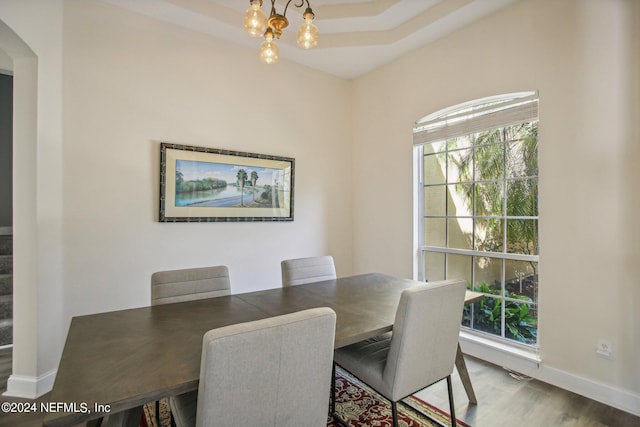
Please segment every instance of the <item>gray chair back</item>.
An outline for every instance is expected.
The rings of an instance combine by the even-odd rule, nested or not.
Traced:
[[[203,427],[271,426],[275,427],[326,426],[332,366],[336,316],[332,309],[322,307],[246,323],[233,325],[209,331],[204,336],[197,404],[196,426]]]
[[[382,380],[391,392],[390,399],[397,401],[450,375],[453,371],[456,354],[466,287],[465,282],[449,280],[403,290],[396,313],[391,341]]]
[[[313,257],[285,260],[281,262],[282,278],[282,287],[304,284],[337,278],[333,257],[331,256],[321,256],[317,257]]]
[[[229,272],[226,266],[209,267],[175,270],[156,272],[152,274],[151,283],[151,304],[155,305],[195,300],[222,296],[230,294],[230,285]]]

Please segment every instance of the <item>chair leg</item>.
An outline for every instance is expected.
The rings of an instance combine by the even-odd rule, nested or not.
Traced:
[[[393,427],[397,427],[399,426],[398,421],[397,406],[397,402],[391,400],[392,414]]]
[[[451,425],[452,427],[456,427],[457,425],[455,413],[453,394],[451,377],[450,375],[446,377],[447,381],[448,395],[449,399],[450,411],[451,421]]]
[[[332,369],[331,388],[331,396],[330,407],[330,411],[332,415],[335,414],[335,401],[336,395],[335,391],[336,381],[335,382],[336,374],[336,368],[335,361],[332,365]]]
[[[331,394],[330,401],[330,409],[332,418],[340,425],[344,427],[349,427],[349,425],[346,421],[342,419],[336,411],[336,365],[334,361],[332,368]]]
[[[155,410],[156,420],[158,427],[162,426],[161,425],[160,412],[160,400],[156,400],[155,403]]]
[[[86,427],[101,427],[104,419],[103,417],[93,420],[91,420],[86,423]]]

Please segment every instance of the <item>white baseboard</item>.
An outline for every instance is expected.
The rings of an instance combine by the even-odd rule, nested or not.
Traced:
[[[539,380],[570,391],[632,414],[640,417],[640,395],[627,390],[620,389],[594,380],[582,377],[560,370],[550,367],[542,365],[538,373],[535,378]]]
[[[524,350],[517,350],[491,340],[487,340],[462,332],[460,338],[460,343],[463,353],[518,372],[555,386],[575,393],[635,415],[640,416],[640,395],[627,390],[620,389],[591,379],[579,376],[545,365],[535,353]]]
[[[7,390],[2,396],[13,397],[31,399],[35,399],[52,390],[57,370],[52,370],[38,377],[17,375],[12,375],[8,378],[7,385]]]

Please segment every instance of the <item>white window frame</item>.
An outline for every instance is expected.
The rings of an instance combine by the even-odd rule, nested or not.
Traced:
[[[425,251],[484,257],[489,255],[493,258],[520,261],[533,261],[539,264],[539,255],[487,252],[469,249],[459,249],[428,246],[424,245],[425,232],[424,225],[424,145],[460,136],[538,119],[538,92],[519,92],[480,99],[450,107],[429,115],[415,123],[414,132],[414,278],[424,281],[424,258]],[[504,322],[502,322],[502,336],[492,336],[463,326],[465,335],[475,336],[480,341],[491,343],[502,350],[510,347],[517,352],[529,353],[534,355],[532,360],[539,361],[538,351],[539,333],[536,344],[526,344],[505,338]],[[506,304],[502,303],[502,318],[504,318]],[[505,274],[503,262],[502,281],[504,287]],[[540,219],[536,216],[517,219]],[[491,104],[482,108],[477,106]],[[504,218],[510,219],[505,213]]]

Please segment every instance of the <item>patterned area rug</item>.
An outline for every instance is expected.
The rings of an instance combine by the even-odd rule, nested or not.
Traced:
[[[336,412],[352,427],[392,427],[392,421],[391,406],[389,401],[345,371],[338,368],[336,372]],[[398,403],[398,422],[400,427],[430,427],[451,426],[449,414],[413,396],[411,396]],[[338,423],[330,418],[327,427],[340,427]],[[456,420],[459,427],[472,427],[462,421]]]
[[[390,403],[376,392],[342,369],[338,368],[336,374],[336,410],[344,420],[348,422],[350,427],[392,427]],[[411,396],[398,403],[398,415],[400,427],[435,427],[450,426],[450,419],[447,413],[415,397]],[[156,422],[154,402],[145,406],[139,427],[170,427],[170,411],[167,399],[162,399],[160,403],[160,426]],[[340,427],[340,425],[329,416],[326,427]],[[472,427],[458,419],[457,424],[462,427]],[[242,427],[254,427],[252,426],[238,426]]]
[[[145,404],[143,408],[143,412],[140,423],[140,427],[171,427],[171,414],[168,399],[160,399],[160,424],[159,426],[156,417],[156,407],[155,402]]]

